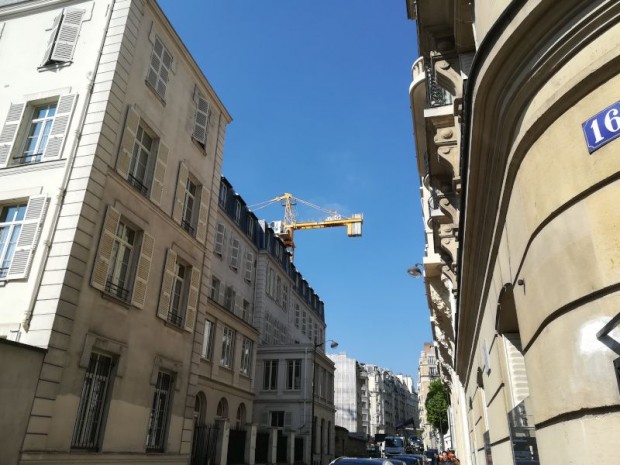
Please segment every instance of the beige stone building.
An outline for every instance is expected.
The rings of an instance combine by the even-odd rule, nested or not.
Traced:
[[[426,409],[425,404],[431,382],[439,378],[437,350],[433,343],[425,343],[418,362],[418,383],[417,387],[418,395],[418,426],[422,433],[420,438],[424,443],[426,448],[439,448],[440,441],[437,435],[437,431],[433,429],[431,425],[427,423],[426,416]]]
[[[583,456],[594,462],[609,461],[609,445],[617,443],[620,415],[617,283],[620,272],[617,256],[618,216],[612,202],[618,190],[620,114],[617,92],[619,85],[620,3],[615,1],[543,0],[503,1],[431,0],[407,0],[408,16],[416,21],[420,58],[414,63],[410,93],[427,242],[423,266],[435,342],[438,348],[442,376],[450,386],[455,427],[453,443],[462,459],[469,464],[577,463]]]
[[[190,458],[198,385],[207,369],[201,358],[206,314],[214,315],[209,301],[212,253],[216,240],[216,216],[225,128],[232,119],[154,0],[33,1],[4,0],[0,2],[0,287],[0,335],[20,344],[0,346],[1,352],[22,350],[22,356],[2,357],[20,365],[24,373],[36,373],[36,379],[19,378],[15,401],[3,396],[1,402],[29,406],[13,419],[2,416],[1,430],[11,437],[9,456],[14,463],[110,463],[152,462],[185,464]],[[235,370],[227,386],[239,386],[236,397],[229,397],[229,408],[238,408],[240,398],[249,399],[250,382]],[[243,328],[235,336],[234,369],[246,340],[256,340],[256,331],[240,319],[233,324]],[[224,319],[216,323],[215,347],[223,347]],[[43,361],[24,346],[44,349]],[[217,408],[217,402],[208,402],[207,413]],[[3,394],[11,381],[3,377]]]

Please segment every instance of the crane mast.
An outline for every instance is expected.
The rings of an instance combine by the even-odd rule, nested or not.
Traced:
[[[275,221],[270,223],[270,225],[278,237],[282,239],[284,245],[288,248],[291,253],[291,259],[293,259],[295,247],[294,238],[294,231],[298,230],[319,229],[334,227],[346,227],[348,237],[358,237],[362,235],[363,214],[355,214],[350,217],[345,217],[334,210],[328,210],[296,197],[289,193],[285,193],[275,198],[254,206],[253,209],[259,209],[277,202],[284,206],[284,217],[282,221]],[[323,212],[329,214],[326,218],[316,221],[297,221],[294,208],[298,203]]]

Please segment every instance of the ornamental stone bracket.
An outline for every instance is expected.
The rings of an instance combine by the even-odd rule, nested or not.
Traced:
[[[456,237],[442,237],[440,240],[440,244],[441,250],[448,254],[450,259],[449,262],[451,264],[455,264],[457,259],[458,242]]]
[[[437,147],[437,155],[440,162],[450,168],[452,173],[452,188],[455,193],[460,194],[461,188],[460,163],[459,145],[455,139],[451,139],[454,137],[454,128],[444,128],[438,130],[434,140]],[[442,138],[447,138],[451,140],[442,140]]]
[[[459,213],[457,209],[453,204],[450,198],[443,196],[445,197],[440,197],[439,202],[439,207],[442,212],[450,218],[450,222],[453,229],[458,229],[459,223]]]
[[[454,68],[446,59],[440,58],[435,61],[434,68],[438,85],[446,89],[454,96],[455,108],[460,108],[463,96],[462,92],[463,84],[461,73]]]

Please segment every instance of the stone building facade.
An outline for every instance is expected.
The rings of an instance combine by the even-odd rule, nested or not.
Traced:
[[[437,433],[426,420],[426,409],[425,405],[431,382],[439,378],[437,351],[434,343],[425,343],[418,362],[418,384],[417,388],[418,394],[418,410],[419,428],[422,432],[421,438],[427,448],[438,448],[439,443]]]
[[[451,388],[455,448],[465,463],[569,463],[576,457],[588,456],[591,461],[604,461],[620,425],[620,408],[617,292],[617,211],[612,207],[620,165],[616,157],[620,120],[617,100],[620,23],[620,3],[613,1],[579,1],[521,0],[515,1],[407,0],[408,18],[416,20],[420,58],[414,63],[410,93],[427,244],[423,265],[434,339],[438,349],[441,375]]]
[[[46,350],[31,401],[25,412],[25,435],[14,444],[19,463],[103,463],[113,457],[116,463],[156,460],[160,463],[186,463],[190,458],[201,347],[206,308],[212,249],[216,237],[212,212],[216,211],[225,132],[230,116],[155,1],[138,0],[80,1],[4,1],[0,3],[0,125],[0,225],[2,229],[0,287],[3,309],[0,319],[0,336]]]

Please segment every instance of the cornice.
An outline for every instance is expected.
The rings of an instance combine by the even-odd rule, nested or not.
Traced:
[[[604,67],[604,63],[592,64],[592,69],[580,76],[551,104],[530,127],[524,128],[522,119],[535,96],[553,75],[589,43],[620,20],[620,3],[614,1],[568,0],[564,2],[513,0],[484,39],[474,59],[465,94],[461,153],[463,181],[463,197],[461,213],[461,246],[459,250],[458,269],[460,294],[458,302],[456,368],[462,379],[468,379],[475,356],[475,349],[486,300],[490,290],[493,270],[515,178],[523,159],[532,145],[555,119],[595,88],[617,73],[618,65]]]

